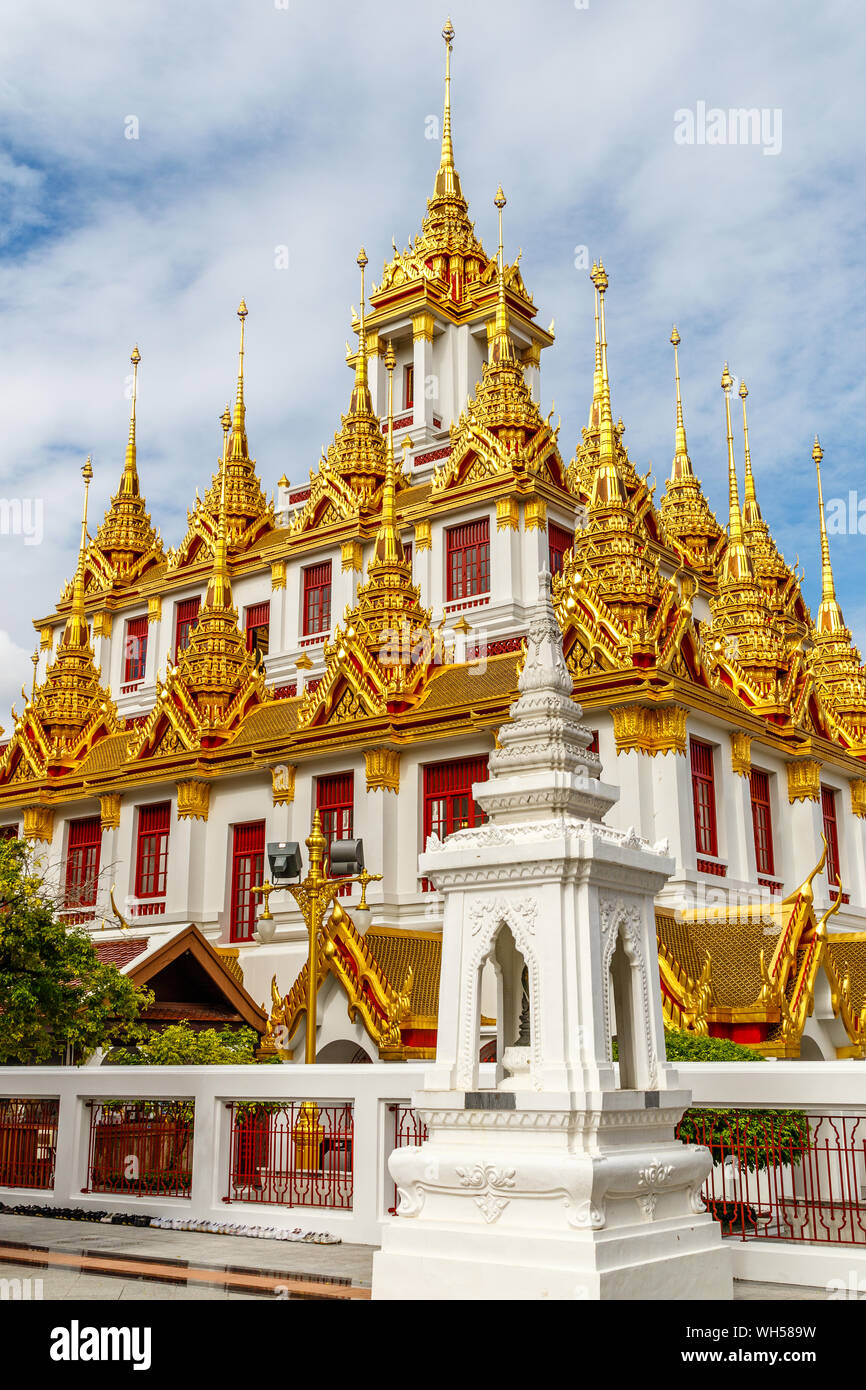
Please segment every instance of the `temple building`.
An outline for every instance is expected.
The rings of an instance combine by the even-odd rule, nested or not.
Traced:
[[[541,403],[540,357],[552,344],[516,260],[506,259],[502,189],[496,192],[500,243],[491,255],[476,234],[455,162],[451,116],[452,27],[448,22],[441,158],[419,232],[368,287],[364,250],[347,409],[306,482],[272,481],[251,455],[243,381],[247,306],[241,301],[236,399],[220,418],[217,466],[176,547],[165,546],[148,513],[137,458],[137,349],[129,435],[117,491],[95,531],[87,525],[88,460],[78,566],[53,611],[37,618],[33,685],[0,746],[0,835],[21,836],[38,847],[71,921],[86,923],[101,943],[140,941],[151,954],[194,923],[211,947],[236,953],[244,989],[302,1058],[308,928],[288,893],[272,895],[273,934],[256,934],[268,842],[306,841],[316,810],[327,841],[362,836],[368,870],[383,877],[365,887],[370,911],[356,911],[354,890],[339,897],[316,949],[321,1060],[432,1057],[436,1043],[441,900],[417,865],[426,841],[483,820],[473,796],[515,694],[540,571],[549,568],[566,660],[606,779],[622,787],[609,823],[668,846],[677,868],[656,902],[664,1015],[675,1025],[752,1043],[772,1056],[866,1057],[866,676],[836,595],[821,492],[822,452],[816,438],[816,563],[821,563],[821,603],[814,618],[759,506],[742,386],[742,447],[727,363],[721,378],[728,465],[727,516],[713,515],[688,449],[676,327],[672,383],[673,461],[661,498],[631,460],[613,410],[606,323],[607,269],[595,264],[595,366],[582,438],[566,441]]]

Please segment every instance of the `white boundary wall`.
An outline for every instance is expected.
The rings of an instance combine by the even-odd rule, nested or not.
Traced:
[[[389,1105],[410,1103],[413,1092],[421,1087],[429,1062],[366,1065],[161,1067],[0,1068],[0,1096],[60,1099],[54,1191],[0,1187],[0,1202],[98,1209],[326,1232],[350,1242],[379,1246],[381,1225],[393,1200],[393,1185],[386,1169],[395,1131]],[[352,1211],[224,1201],[229,1187],[230,1101],[307,1100],[354,1105],[354,1171]],[[88,1099],[194,1099],[195,1113],[191,1198],[131,1198],[86,1192],[90,1113]],[[866,1066],[856,1061],[679,1064],[680,1085],[692,1090],[695,1105],[800,1109],[813,1114],[866,1115]],[[825,1287],[830,1281],[866,1293],[866,1248],[731,1239],[735,1277]],[[492,1084],[494,1067],[484,1065],[482,1084]]]

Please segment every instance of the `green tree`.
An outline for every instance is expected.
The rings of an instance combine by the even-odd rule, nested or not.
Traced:
[[[62,1061],[68,1054],[81,1063],[98,1048],[133,1042],[138,1035],[137,1019],[153,998],[149,992],[140,990],[112,964],[101,963],[88,934],[80,927],[69,927],[57,919],[51,897],[24,841],[0,841],[0,1065],[41,1064]]]
[[[185,1019],[179,1023],[148,1034],[134,1050],[123,1049],[109,1059],[112,1064],[141,1064],[163,1066],[252,1064],[259,1039],[255,1031],[247,1026],[233,1031],[227,1028],[195,1031]]]

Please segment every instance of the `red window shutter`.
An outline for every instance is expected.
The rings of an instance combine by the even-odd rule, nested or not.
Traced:
[[[74,908],[94,905],[96,901],[101,847],[101,824],[99,816],[72,821],[69,826],[65,883],[65,906]]]
[[[840,867],[835,789],[821,785],[821,797],[824,835],[827,843],[827,856],[826,871],[828,883],[835,885],[839,883],[839,873]]]
[[[403,541],[403,547],[407,563],[411,568],[413,560],[413,543],[411,542]]]
[[[488,593],[490,586],[490,563],[489,518],[485,518],[446,529],[446,597],[449,602]]]
[[[165,895],[168,845],[171,807],[170,802],[139,807],[138,819],[136,877],[136,898],[156,898]]]
[[[690,750],[696,841],[696,847],[699,854],[717,855],[717,837],[713,750],[712,746],[695,739],[690,739]]]
[[[233,837],[230,934],[232,941],[244,941],[252,939],[257,915],[257,901],[251,890],[264,880],[265,822],[259,821],[233,826]]]
[[[246,607],[244,614],[244,625],[247,650],[257,650],[266,656],[268,649],[270,610],[270,600]]]
[[[127,620],[124,647],[124,684],[134,684],[144,680],[148,634],[148,622],[146,614]]]
[[[572,532],[553,523],[548,523],[548,532],[549,562],[551,575],[555,575],[561,572],[563,567],[564,556],[572,547],[574,540]]]
[[[483,823],[485,816],[472,797],[472,783],[486,781],[488,777],[488,763],[486,755],[427,765],[424,769],[424,844],[430,834],[435,833],[442,839],[457,830]]]
[[[0,840],[14,840],[19,838],[18,831],[19,827],[16,823],[15,825],[8,825],[0,827]]]
[[[354,772],[347,772],[316,778],[316,806],[320,813],[323,832],[327,840],[327,859],[326,866],[329,870],[329,856],[331,844],[336,840],[353,838]]]
[[[200,597],[196,597],[176,603],[175,661],[189,643],[190,636],[197,619],[200,607]]]
[[[753,768],[750,777],[751,806],[757,870],[759,874],[771,875],[775,874],[770,793],[770,781],[768,773]]]
[[[404,370],[404,395],[403,406],[405,410],[414,407],[414,365],[407,365]]]
[[[592,737],[591,741],[587,747],[587,752],[599,756],[599,730],[595,729],[594,730],[590,730]]]
[[[327,561],[303,569],[303,634],[307,636],[329,631],[331,623],[331,562]]]

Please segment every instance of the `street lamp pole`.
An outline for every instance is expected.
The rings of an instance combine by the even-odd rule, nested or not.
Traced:
[[[309,870],[305,879],[297,884],[276,885],[266,880],[251,889],[253,894],[261,894],[266,900],[262,920],[272,920],[269,905],[270,896],[273,891],[288,891],[299,907],[308,930],[308,973],[305,1009],[306,1017],[305,1062],[311,1064],[316,1062],[316,1019],[318,986],[317,951],[319,934],[327,910],[335,899],[341,886],[347,883],[360,882],[362,886],[361,906],[366,907],[365,893],[368,882],[381,879],[382,875],[370,875],[363,869],[360,875],[332,878],[323,871],[324,858],[328,843],[322,828],[320,812],[316,808],[311,831],[305,842],[309,853]]]

